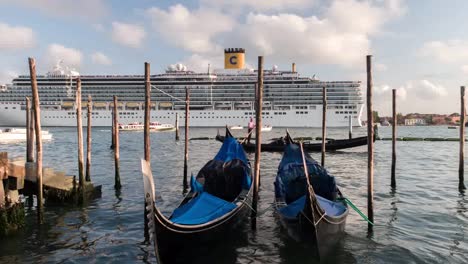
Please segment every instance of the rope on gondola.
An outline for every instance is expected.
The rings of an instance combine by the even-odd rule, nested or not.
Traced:
[[[271,209],[273,206],[273,204],[272,204],[262,211],[258,213],[245,201],[243,201],[241,202],[248,206],[252,211],[256,213],[256,216],[255,217],[257,218],[261,216]]]
[[[321,215],[320,219],[316,222],[315,223],[305,215],[303,211],[301,211],[301,213],[309,222],[315,226],[317,226],[322,219],[326,216],[326,215],[325,211],[323,215]]]
[[[182,102],[186,102],[185,100],[181,99],[171,95],[172,94],[167,93],[153,85],[151,85],[151,87],[164,94],[170,97],[175,100]]]
[[[344,200],[345,202],[346,203],[353,209],[365,220],[372,225],[374,225],[374,223],[369,220],[368,217],[361,212],[348,198],[337,198],[340,200]]]

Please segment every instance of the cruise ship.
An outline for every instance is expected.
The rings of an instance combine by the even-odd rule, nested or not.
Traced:
[[[257,81],[257,70],[245,69],[245,50],[240,48],[225,49],[225,69],[211,70],[209,66],[206,72],[194,72],[189,70],[181,64],[170,65],[163,74],[151,75],[151,122],[174,123],[177,113],[183,123],[185,112],[185,97],[186,89],[190,90],[190,127],[216,127],[240,125],[246,125],[251,118],[255,118],[255,89]],[[353,126],[360,126],[363,100],[359,81],[321,81],[314,77],[302,77],[296,71],[294,62],[290,70],[282,71],[275,66],[271,69],[264,70],[264,94],[262,110],[263,123],[275,127],[321,127],[322,113],[322,91],[325,87],[327,94],[327,127],[348,127],[350,117]],[[86,101],[89,94],[93,97],[92,126],[112,126],[113,95],[118,96],[119,122],[124,124],[134,122],[144,122],[144,101],[145,87],[143,75],[82,75],[58,64],[53,70],[44,75],[37,75],[41,112],[41,125],[51,127],[76,126],[76,109],[75,94],[77,77],[82,81],[82,99]],[[0,90],[0,126],[25,126],[25,98],[31,96],[31,83],[28,74],[14,78],[11,85],[3,86]],[[83,109],[87,105],[83,102]],[[85,113],[82,118],[87,118]]]

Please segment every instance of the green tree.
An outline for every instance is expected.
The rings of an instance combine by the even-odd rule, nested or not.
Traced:
[[[380,118],[378,113],[377,111],[373,111],[373,121],[374,123],[378,123],[380,122]]]
[[[397,124],[404,124],[404,119],[405,119],[402,113],[397,113]]]

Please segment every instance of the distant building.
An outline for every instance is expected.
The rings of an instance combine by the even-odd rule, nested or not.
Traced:
[[[408,119],[405,119],[405,125],[408,126],[422,125],[426,125],[426,120],[421,118],[412,118]]]
[[[447,120],[446,121],[447,116],[445,115],[436,115],[432,116],[432,123],[435,125],[439,125],[446,124]]]
[[[451,120],[451,123],[455,124],[460,122],[460,116],[450,116]]]

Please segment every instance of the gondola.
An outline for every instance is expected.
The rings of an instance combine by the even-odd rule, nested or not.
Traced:
[[[327,140],[326,145],[326,151],[333,151],[350,148],[367,145],[367,136],[362,137],[358,137],[350,139]],[[268,143],[261,144],[261,151],[278,152],[283,152],[286,145],[284,138],[280,138]],[[321,151],[321,143],[314,143],[306,142],[303,144],[305,151]],[[243,145],[245,151],[250,152],[254,152],[256,148],[255,143],[242,142],[242,147]],[[223,142],[225,136],[221,136],[217,133],[216,140]],[[374,135],[374,142],[376,137]]]
[[[178,257],[182,255],[181,251],[201,247],[205,243],[216,241],[222,242],[226,235],[232,233],[245,219],[250,211],[253,192],[252,176],[251,167],[244,150],[238,142],[226,128],[226,139],[214,159],[205,164],[196,177],[192,176],[190,185],[191,189],[180,204],[169,217],[164,216],[155,205],[155,197],[154,184],[150,166],[144,159],[142,162],[146,207],[149,222],[148,226],[155,246],[155,250],[162,263],[176,263]]]
[[[275,205],[276,211],[282,224],[287,230],[289,235],[294,239],[302,242],[306,241],[311,243],[315,251],[314,253],[320,258],[329,255],[331,250],[338,242],[344,232],[346,220],[349,211],[343,196],[337,186],[334,177],[331,175],[305,152],[301,151],[301,147],[297,144],[293,142],[289,135],[286,136],[286,145],[282,159],[280,163],[274,185],[275,189]],[[307,175],[304,168],[307,163]],[[306,179],[308,174],[309,180]]]

